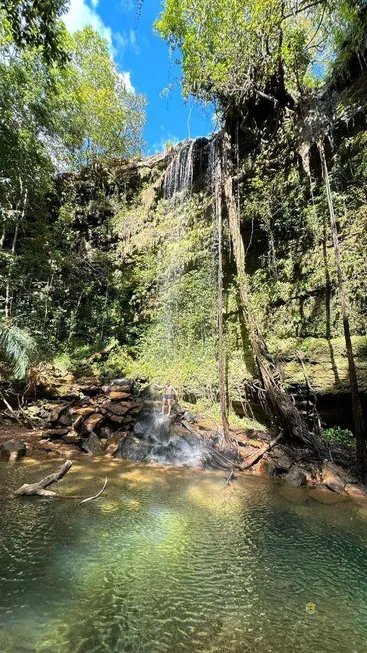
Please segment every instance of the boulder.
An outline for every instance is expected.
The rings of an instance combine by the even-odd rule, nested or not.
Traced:
[[[292,459],[287,455],[281,447],[274,447],[269,453],[270,458],[273,460],[278,470],[289,471],[293,463]]]
[[[269,459],[269,460],[263,458],[257,462],[251,469],[253,473],[270,477],[274,476],[276,473],[276,466],[273,460]]]
[[[324,461],[322,469],[322,483],[332,490],[340,494],[346,494],[345,487],[346,484],[356,482],[356,479],[347,472],[342,468],[334,463],[330,461]]]
[[[130,460],[136,462],[140,462],[146,460],[151,452],[153,446],[150,442],[136,438],[132,437],[128,437],[126,438],[121,438],[117,448],[116,456]]]
[[[97,435],[93,432],[91,432],[86,440],[82,441],[82,449],[89,453],[93,455],[100,455],[104,453],[104,448],[100,440]]]
[[[58,421],[58,423],[64,426],[69,426],[72,424],[72,420],[71,416],[68,412],[63,414],[62,414]]]
[[[61,439],[70,432],[68,428],[56,428],[54,429],[49,429],[45,430],[41,433],[43,438],[54,439]]]
[[[69,431],[68,433],[62,436],[62,441],[66,443],[67,444],[72,444],[76,445],[80,444],[80,440],[81,440],[80,436],[77,432],[73,431]]]
[[[60,419],[67,407],[67,404],[61,404],[52,408],[49,420],[51,424],[57,423]]]
[[[120,378],[116,379],[111,380],[111,386],[116,386],[123,387],[125,392],[126,391],[131,392],[133,385],[133,381],[127,378]]]
[[[100,408],[101,413],[111,415],[111,414],[121,416],[123,416],[129,411],[130,405],[129,403],[120,403],[109,401],[104,401]]]
[[[22,457],[26,455],[26,445],[22,440],[12,439],[0,445],[0,457],[2,458],[15,460],[19,457]]]
[[[189,423],[190,424],[194,424],[196,421],[196,417],[193,413],[189,411],[185,411],[183,415],[183,420]]]
[[[77,418],[80,416],[84,418],[88,417],[90,415],[94,412],[95,409],[91,406],[83,406],[81,407],[74,407],[69,410],[70,413],[73,418]]]
[[[111,437],[112,433],[112,431],[110,427],[108,426],[106,426],[101,428],[100,437],[104,439],[107,439]]]
[[[130,394],[131,393],[122,391],[119,389],[113,389],[109,391],[109,396],[113,401],[117,400],[119,401],[127,399],[126,400],[130,399]]]
[[[109,420],[116,424],[121,425],[124,421],[124,417],[121,415],[115,415],[111,414],[109,415],[108,416]]]
[[[306,483],[306,474],[301,468],[296,465],[292,465],[288,472],[282,477],[286,482],[295,487],[300,487]]]
[[[344,487],[344,492],[349,496],[356,498],[366,498],[367,496],[367,486],[365,485],[359,484],[355,484],[347,483]]]
[[[85,433],[87,432],[91,433],[92,431],[96,434],[99,433],[102,427],[102,423],[104,419],[104,416],[99,413],[94,413],[88,417],[83,423],[83,432]]]
[[[148,428],[148,424],[144,422],[138,422],[140,421],[136,422],[133,428],[134,435],[138,437],[144,437],[144,436],[147,432]]]

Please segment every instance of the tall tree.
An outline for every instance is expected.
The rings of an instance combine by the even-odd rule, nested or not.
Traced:
[[[73,35],[69,42],[71,60],[65,71],[61,71],[60,83],[61,89],[60,100],[60,110],[65,126],[65,141],[70,153],[72,165],[78,167],[113,157],[124,156],[128,157],[141,152],[143,144],[142,131],[145,119],[145,97],[132,91],[127,87],[125,78],[118,70],[110,54],[107,42],[89,26]]]
[[[336,219],[327,163],[323,143],[319,142],[318,146],[320,155],[322,171],[326,190],[330,221],[331,230],[336,263],[338,286],[339,299],[342,312],[344,334],[348,363],[348,370],[352,403],[353,418],[357,445],[356,450],[357,463],[360,475],[363,480],[367,480],[367,435],[359,391],[351,334],[349,316],[348,302],[346,294],[342,268],[341,255],[341,250]]]
[[[38,48],[41,52],[44,59],[47,63],[55,62],[59,64],[64,64],[68,58],[63,39],[63,27],[59,19],[67,11],[69,0],[0,0],[0,7],[3,19],[5,18],[6,22],[16,46],[21,49],[32,47]]]

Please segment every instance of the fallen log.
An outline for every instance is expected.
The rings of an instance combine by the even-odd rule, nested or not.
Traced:
[[[282,437],[283,433],[281,433],[269,443],[265,443],[259,450],[251,455],[241,464],[237,467],[242,471],[247,469],[253,466],[258,460],[262,458],[264,454],[272,448]]]
[[[57,493],[45,489],[52,484],[61,480],[70,469],[72,465],[72,461],[67,460],[60,469],[56,472],[46,477],[35,483],[31,484],[25,484],[15,491],[14,494],[16,496],[30,496],[34,495],[45,496],[57,496]]]

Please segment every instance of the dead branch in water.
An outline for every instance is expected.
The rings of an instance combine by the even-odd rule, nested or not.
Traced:
[[[87,498],[81,501],[79,504],[80,505],[82,504],[98,498],[104,491],[106,487],[107,483],[107,477],[105,477],[105,479],[104,484],[102,488],[97,494]]]
[[[234,479],[235,481],[234,469],[233,467],[226,479],[226,485],[228,485],[233,482]]]
[[[264,454],[272,448],[280,440],[284,433],[280,433],[278,436],[269,443],[264,444],[257,452],[249,456],[243,463],[239,465],[239,469],[243,471],[253,466],[258,460],[262,458]]]
[[[16,496],[30,496],[34,495],[45,496],[57,496],[57,493],[44,489],[52,484],[62,479],[70,469],[72,465],[72,461],[67,460],[60,469],[56,472],[42,479],[38,482],[31,484],[25,484],[15,491],[14,494]]]

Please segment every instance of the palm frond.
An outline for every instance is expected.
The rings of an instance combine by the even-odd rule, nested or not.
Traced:
[[[36,350],[36,346],[35,342],[28,332],[5,321],[0,321],[0,358],[10,367],[15,378],[19,379],[23,379]]]

